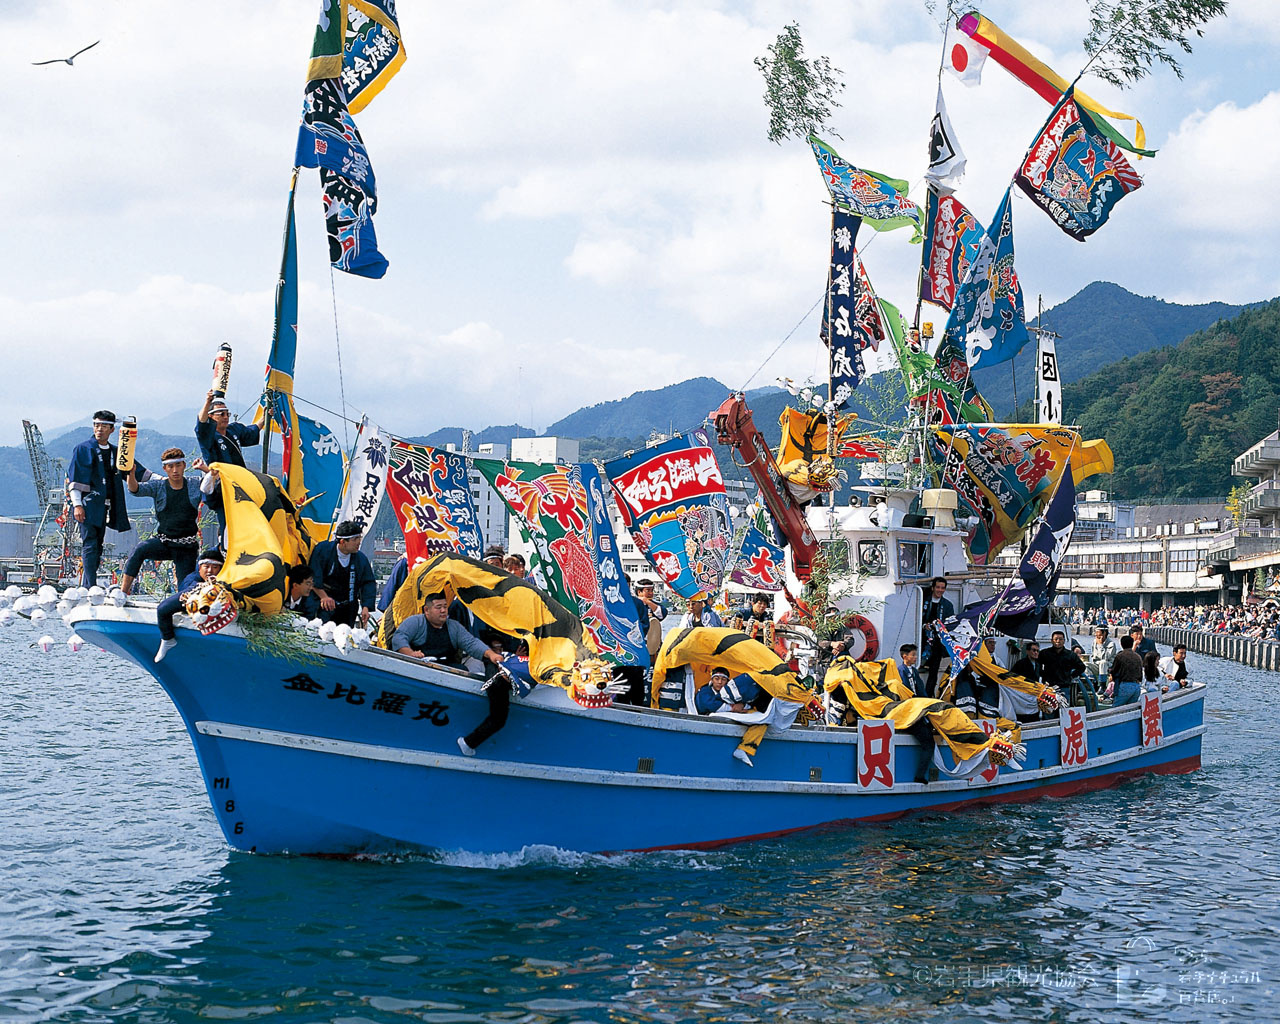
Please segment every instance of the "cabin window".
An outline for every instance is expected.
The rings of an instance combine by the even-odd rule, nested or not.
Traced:
[[[858,570],[860,574],[871,576],[884,576],[887,571],[887,562],[885,541],[879,540],[860,540],[857,546]]]
[[[932,544],[927,542],[902,541],[898,543],[898,579],[907,579],[933,576],[932,559]]]
[[[834,569],[843,570],[850,568],[850,554],[849,545],[846,540],[840,540],[820,542],[820,549],[829,567]]]

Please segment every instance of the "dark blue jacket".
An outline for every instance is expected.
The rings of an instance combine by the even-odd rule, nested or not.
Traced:
[[[117,454],[116,445],[109,445],[99,456],[99,445],[95,438],[91,437],[75,446],[67,472],[67,484],[82,484],[88,487],[88,491],[81,490],[85,512],[85,524],[99,528],[106,527],[122,532],[128,532],[130,525],[125,505],[125,475],[115,471],[111,499],[111,515],[107,518],[107,480],[104,468],[104,460],[114,467]]]
[[[339,604],[347,603],[350,599],[348,593],[331,593],[326,581],[342,569],[337,558],[337,540],[330,540],[316,544],[309,562],[314,573],[314,585],[316,589],[322,589]],[[355,597],[362,607],[373,610],[376,597],[376,581],[369,558],[357,550],[351,554],[351,566],[355,571]]]
[[[260,438],[260,426],[230,422],[225,436],[218,433],[214,423],[211,419],[203,422],[197,420],[195,428],[195,436],[204,459],[208,463],[221,462],[233,464],[242,467],[246,466],[241,449],[258,445]]]

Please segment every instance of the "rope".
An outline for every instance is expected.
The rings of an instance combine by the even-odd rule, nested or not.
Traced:
[[[342,409],[341,417],[343,421],[344,439],[344,449],[350,447],[347,429],[347,425],[349,421],[346,411],[344,383],[337,309],[336,302],[336,291],[333,268],[330,263],[329,271],[334,322],[340,393],[340,398]]]

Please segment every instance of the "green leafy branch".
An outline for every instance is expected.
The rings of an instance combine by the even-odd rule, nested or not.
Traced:
[[[836,97],[844,88],[839,69],[833,67],[827,57],[806,59],[798,23],[792,22],[785,27],[764,56],[755,58],[754,63],[765,78],[764,100],[770,112],[768,139],[777,144],[790,137],[805,141],[809,135],[822,134],[842,138],[826,124],[834,110],[841,105]]]

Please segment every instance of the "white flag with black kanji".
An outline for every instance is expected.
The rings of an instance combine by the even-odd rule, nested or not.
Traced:
[[[966,160],[946,111],[941,85],[939,83],[935,114],[931,124],[929,143],[929,163],[925,178],[939,189],[946,192],[954,191],[964,173]]]

